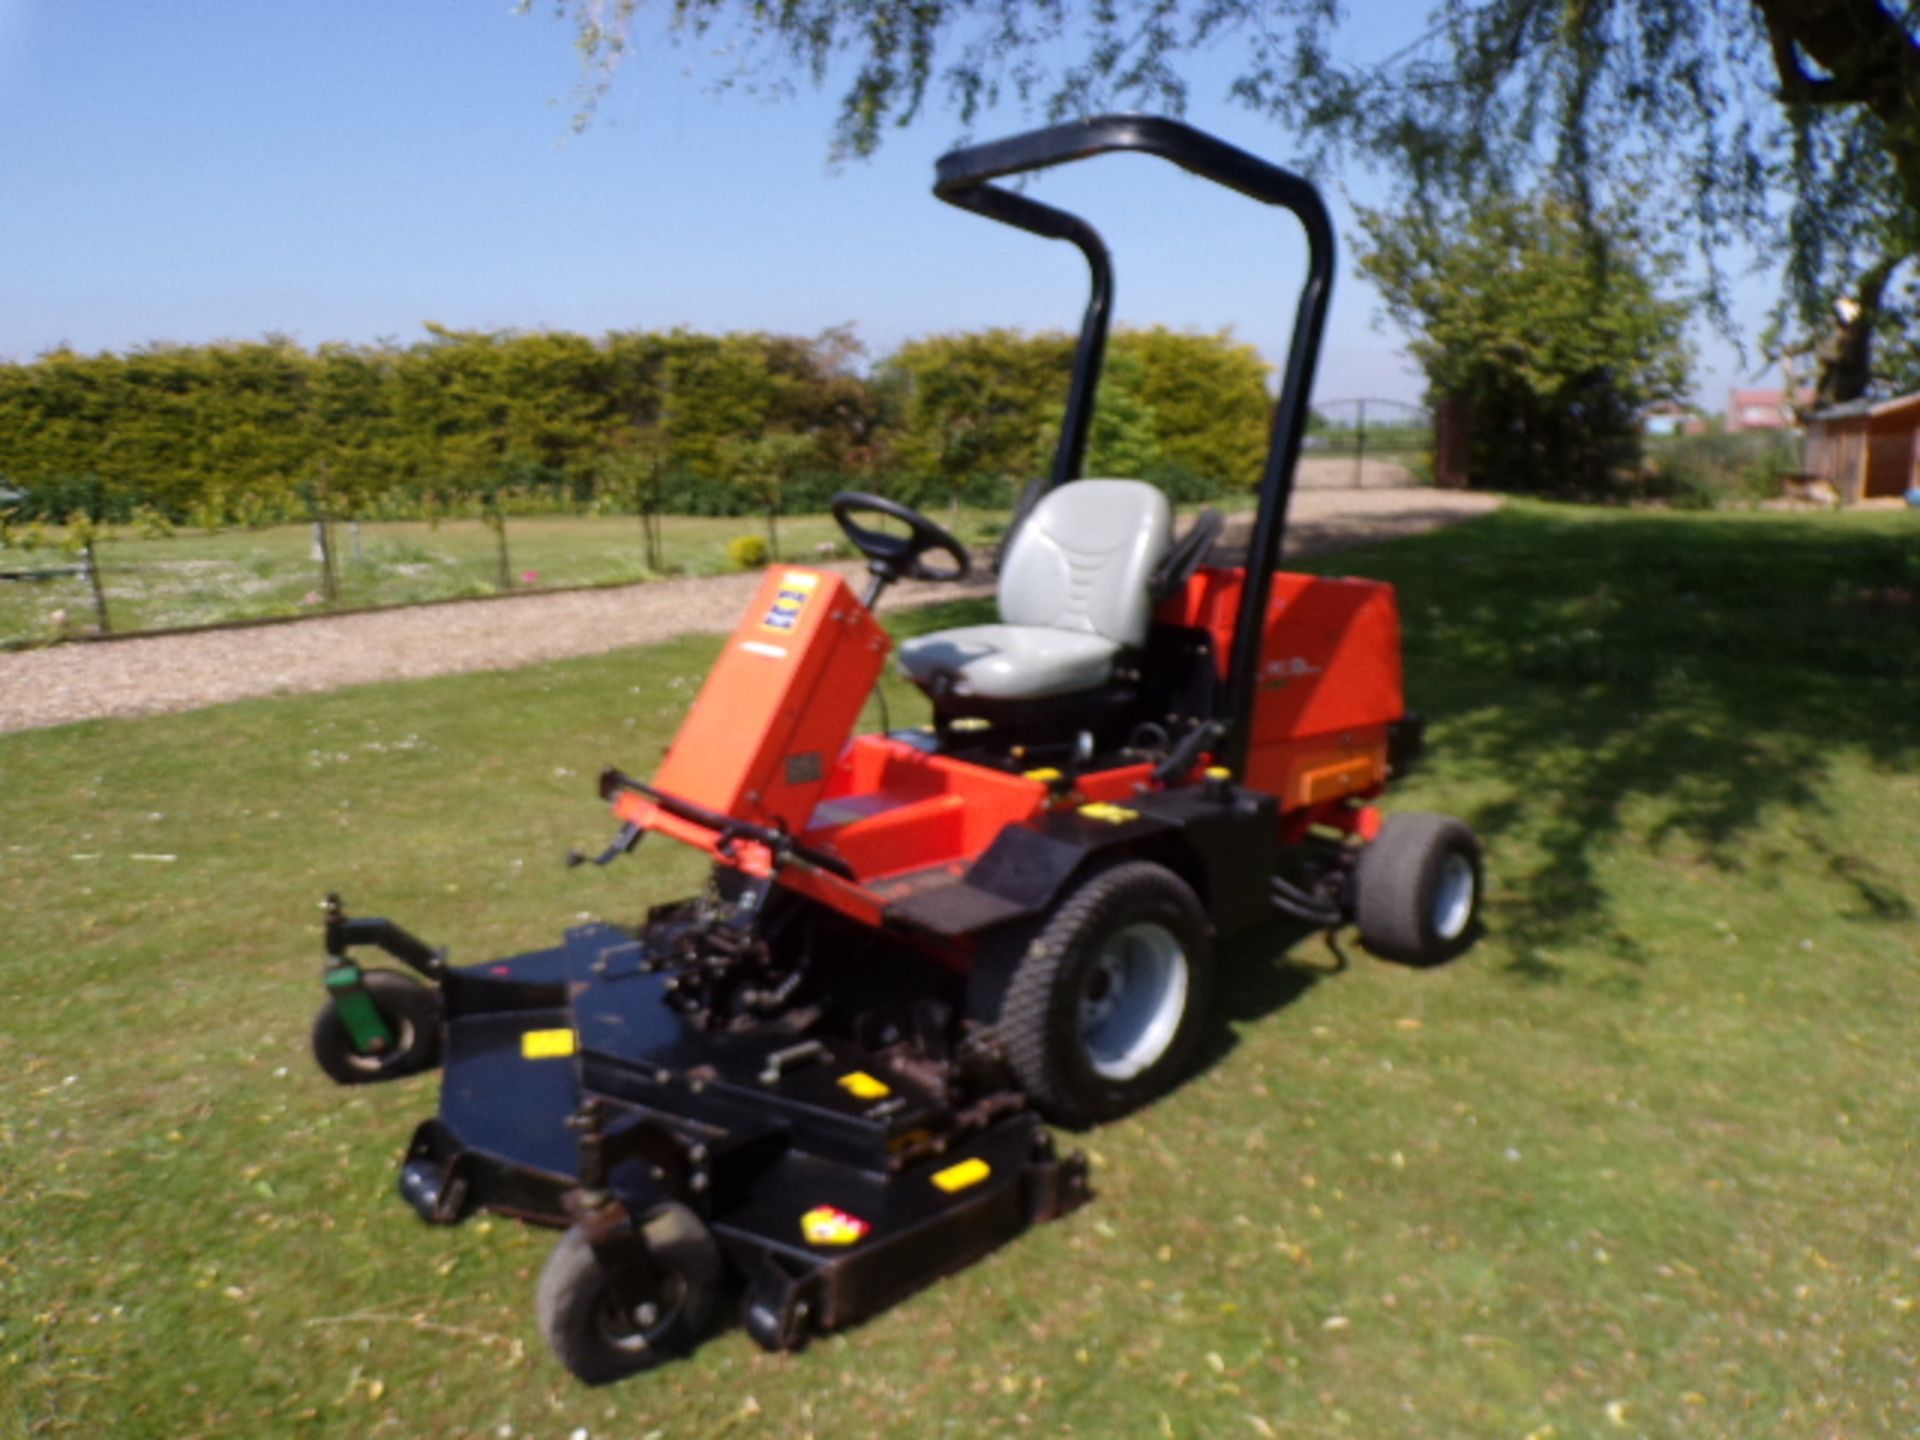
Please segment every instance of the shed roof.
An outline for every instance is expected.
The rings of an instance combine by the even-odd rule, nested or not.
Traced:
[[[1910,394],[1878,401],[1862,399],[1833,406],[1814,412],[1810,417],[1811,421],[1822,422],[1860,418],[1876,419],[1912,409],[1920,419],[1920,391]]]

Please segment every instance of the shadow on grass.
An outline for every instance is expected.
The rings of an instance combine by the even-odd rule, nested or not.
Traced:
[[[1755,836],[1784,811],[1808,817],[1794,829],[1807,858],[1853,889],[1867,918],[1910,918],[1914,903],[1874,861],[1869,835],[1843,846],[1820,827],[1837,752],[1863,758],[1872,770],[1909,771],[1920,758],[1913,694],[1920,671],[1920,609],[1892,612],[1877,599],[1920,582],[1920,549],[1910,528],[1824,516],[1655,516],[1520,506],[1467,527],[1366,556],[1399,585],[1406,619],[1410,695],[1433,719],[1438,761],[1469,790],[1500,790],[1464,812],[1490,849],[1539,857],[1530,872],[1506,874],[1500,921],[1516,953],[1515,974],[1551,982],[1560,970],[1543,952],[1578,937],[1630,964],[1645,963],[1642,948],[1612,922],[1605,859],[1624,845],[1670,848],[1690,862],[1735,872],[1753,862]]]
[[[1430,717],[1436,777],[1461,800],[1435,795],[1435,807],[1457,809],[1480,833],[1493,859],[1499,922],[1516,976],[1551,983],[1563,973],[1550,952],[1575,940],[1602,948],[1625,967],[1612,983],[1631,988],[1646,950],[1617,920],[1605,869],[1624,846],[1668,850],[1683,864],[1737,871],[1755,861],[1754,837],[1782,813],[1796,812],[1794,849],[1858,897],[1849,914],[1884,923],[1918,914],[1910,882],[1876,862],[1870,835],[1840,839],[1822,825],[1837,752],[1891,774],[1919,765],[1920,527],[1909,516],[1687,515],[1620,512],[1519,503],[1473,523],[1299,567],[1375,576],[1397,584],[1405,627],[1409,703]],[[971,600],[903,613],[893,623],[901,635],[992,618],[991,601]]]
[[[1282,920],[1228,938],[1218,946],[1216,957],[1214,998],[1207,1014],[1207,1027],[1190,1073],[1204,1073],[1228,1058],[1237,1045],[1239,1029],[1281,1011],[1303,998],[1316,984],[1344,969],[1344,962],[1312,939],[1318,932],[1302,923]]]

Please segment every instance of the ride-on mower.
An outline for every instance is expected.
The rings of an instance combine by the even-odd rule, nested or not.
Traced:
[[[482,1208],[566,1228],[537,1287],[538,1324],[563,1363],[585,1381],[615,1380],[691,1347],[727,1289],[741,1293],[744,1329],[776,1351],[856,1321],[1088,1198],[1085,1160],[1057,1153],[1041,1117],[1076,1128],[1116,1117],[1171,1087],[1193,1060],[1212,988],[1215,938],[1283,916],[1328,930],[1354,921],[1368,949],[1411,965],[1450,959],[1474,939],[1481,859],[1471,831],[1444,816],[1380,814],[1373,801],[1420,751],[1421,721],[1404,709],[1395,592],[1382,582],[1274,573],[1333,271],[1332,227],[1310,183],[1179,123],[1119,115],[1046,129],[945,155],[934,188],[943,200],[1081,249],[1093,276],[1054,467],[1024,495],[1000,554],[999,623],[928,633],[902,646],[901,664],[932,701],[933,725],[909,732],[851,734],[892,648],[873,607],[901,576],[964,578],[971,562],[961,542],[922,514],[874,494],[839,494],[833,514],[870,565],[864,595],[831,570],[771,568],[651,781],[608,769],[599,783],[620,824],[603,865],[655,833],[712,855],[706,893],[652,909],[641,926],[579,926],[554,948],[461,968],[393,923],[326,909],[327,1002],[313,1031],[320,1066],[345,1084],[445,1067],[439,1113],[418,1128],[401,1167],[400,1191],[424,1220],[451,1224]],[[1215,564],[1220,517],[1205,514],[1177,541],[1163,492],[1136,480],[1079,478],[1110,316],[1111,267],[1095,230],[996,180],[1122,149],[1149,152],[1298,217],[1310,252],[1245,562]],[[380,948],[420,975],[360,968],[354,950]]]

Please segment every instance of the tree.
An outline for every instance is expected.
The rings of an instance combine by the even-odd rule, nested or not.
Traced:
[[[783,507],[785,493],[802,467],[818,458],[818,442],[814,437],[789,433],[770,433],[748,438],[733,438],[722,442],[720,453],[731,483],[743,490],[763,510],[768,532],[768,552],[773,560],[780,560],[777,518]]]
[[[584,61],[582,120],[635,49],[642,15],[658,14],[667,38],[708,40],[721,31],[742,69],[782,72],[798,68],[819,82],[851,65],[832,145],[843,156],[871,153],[889,127],[909,125],[937,95],[968,125],[1002,99],[1040,107],[1051,120],[1129,105],[1181,114],[1195,55],[1230,48],[1238,62],[1229,97],[1293,130],[1309,163],[1345,155],[1385,167],[1405,184],[1409,206],[1457,200],[1488,180],[1515,194],[1550,187],[1585,217],[1615,212],[1635,196],[1688,235],[1712,268],[1710,299],[1724,301],[1719,255],[1730,238],[1757,242],[1784,230],[1788,278],[1801,311],[1824,313],[1845,285],[1815,252],[1862,219],[1845,201],[1860,183],[1859,159],[1873,156],[1907,217],[1920,215],[1920,4],[1913,0],[1430,0],[1426,26],[1404,42],[1376,43],[1368,8],[1314,0],[1114,0],[1084,7],[1050,0],[801,0],[772,7],[749,0],[683,0],[652,12],[638,0],[522,0],[523,9],[549,9],[571,23]],[[1827,213],[1825,243],[1808,224],[1778,225],[1783,204],[1802,218]]]
[[[1908,206],[1885,148],[1874,139],[1872,123],[1837,125],[1829,119],[1810,124],[1796,139],[1794,166],[1846,175],[1851,183],[1826,190],[1803,187],[1790,212],[1792,282],[1777,311],[1766,344],[1788,371],[1790,395],[1802,393],[1802,379],[1811,379],[1811,401],[1802,410],[1816,410],[1883,392],[1906,390],[1918,385],[1912,336],[1920,324],[1920,296],[1915,295],[1913,259],[1920,254],[1920,213]]]
[[[912,473],[935,480],[954,506],[971,497],[979,485],[1013,483],[1013,490],[1046,468],[1063,407],[1071,360],[1071,341],[1059,333],[1032,337],[1008,328],[932,336],[905,343],[882,363],[882,383],[896,387],[904,398],[905,432],[898,447],[901,461]]]
[[[1073,338],[1057,332],[1029,335],[1006,328],[910,340],[884,361],[874,383],[881,392],[899,395],[903,416],[898,455],[909,471],[936,481],[953,505],[995,486],[1001,495],[1017,494],[1026,481],[1048,469],[1062,420],[1074,349]],[[1215,491],[1257,484],[1265,451],[1272,403],[1266,389],[1267,368],[1254,349],[1225,334],[1191,334],[1160,328],[1115,331],[1106,359],[1087,462],[1088,474],[1126,475],[1179,470]]]
[[[1164,458],[1156,439],[1157,415],[1144,396],[1146,385],[1146,366],[1138,354],[1117,346],[1105,358],[1098,400],[1089,434],[1086,472],[1092,476],[1135,477],[1159,471]],[[1051,445],[1058,431],[1058,422],[1048,426],[1044,440]]]
[[[1639,413],[1651,400],[1674,397],[1686,379],[1685,305],[1659,296],[1659,284],[1675,264],[1621,217],[1595,228],[1565,199],[1526,202],[1496,195],[1483,198],[1463,213],[1416,224],[1378,212],[1363,212],[1362,268],[1380,287],[1390,315],[1413,336],[1412,351],[1425,369],[1434,395],[1464,403],[1470,418],[1469,468],[1476,481],[1506,489],[1591,496],[1604,495],[1637,456]]]
[[[616,493],[625,496],[631,503],[642,528],[644,563],[649,570],[659,574],[664,568],[664,552],[660,516],[668,452],[667,441],[657,425],[630,425],[615,430],[608,438],[601,470],[602,481]]]
[[[1108,360],[1109,374],[1115,362],[1131,356],[1139,361],[1138,400],[1151,416],[1154,445],[1160,465],[1200,477],[1216,490],[1257,487],[1265,458],[1273,402],[1267,388],[1270,368],[1252,345],[1235,340],[1230,332],[1199,334],[1158,327],[1120,330],[1113,338]]]

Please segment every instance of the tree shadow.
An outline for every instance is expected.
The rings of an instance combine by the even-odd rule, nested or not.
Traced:
[[[1205,1073],[1228,1058],[1237,1046],[1239,1029],[1295,1004],[1319,982],[1345,969],[1346,961],[1330,948],[1322,952],[1323,960],[1308,948],[1319,931],[1302,923],[1277,919],[1223,940],[1216,952],[1213,998],[1191,1074]]]
[[[1871,836],[1838,834],[1830,798],[1838,756],[1892,775],[1920,766],[1920,604],[1887,602],[1920,591],[1920,540],[1905,516],[1681,515],[1514,503],[1492,515],[1438,532],[1288,566],[1389,579],[1401,596],[1409,704],[1430,718],[1435,777],[1486,844],[1509,974],[1551,984],[1565,973],[1553,952],[1576,942],[1619,963],[1605,983],[1631,991],[1649,958],[1645,943],[1619,923],[1607,872],[1625,845],[1646,846],[1674,865],[1735,873],[1767,860],[1754,840],[1792,814],[1793,845],[1854,897],[1846,915],[1876,924],[1911,920],[1920,910],[1914,882],[1876,860]],[[1275,969],[1256,960],[1248,967],[1222,963],[1222,987],[1253,985],[1242,997],[1255,1015],[1265,985],[1276,1009],[1314,977],[1239,979]],[[990,615],[991,601],[969,600],[895,616],[898,634],[973,622]]]
[[[1536,982],[1560,978],[1550,950],[1577,939],[1632,967],[1646,964],[1645,948],[1614,921],[1604,864],[1626,842],[1731,873],[1755,863],[1754,837],[1788,811],[1806,817],[1795,832],[1812,859],[1859,896],[1858,917],[1891,921],[1915,914],[1908,890],[1873,862],[1867,836],[1837,838],[1827,820],[1836,755],[1843,751],[1887,773],[1910,771],[1920,756],[1912,699],[1920,672],[1920,620],[1873,604],[1876,595],[1920,578],[1920,549],[1900,530],[1814,516],[1684,517],[1523,508],[1360,557],[1401,589],[1411,698],[1434,719],[1435,758],[1470,791],[1498,788],[1465,811],[1491,853],[1538,854],[1531,870],[1504,872],[1499,916],[1516,958],[1510,972]]]

